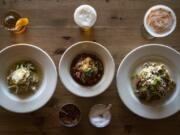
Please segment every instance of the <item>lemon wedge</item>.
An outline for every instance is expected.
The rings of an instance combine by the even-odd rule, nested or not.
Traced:
[[[27,18],[20,18],[16,23],[15,27],[16,31],[16,33],[20,33],[25,30],[25,26],[29,24],[29,19]]]

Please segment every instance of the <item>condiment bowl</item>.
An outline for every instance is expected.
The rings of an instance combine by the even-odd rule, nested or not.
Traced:
[[[81,119],[81,112],[78,106],[74,104],[70,103],[67,103],[65,104],[60,108],[59,113],[59,118],[60,124],[66,127],[74,127],[78,125]]]
[[[151,36],[156,37],[165,37],[169,35],[175,30],[177,21],[176,19],[176,15],[174,11],[169,7],[165,5],[156,5],[154,6],[150,8],[149,8],[144,17],[143,24],[144,22],[144,26],[147,31]],[[152,28],[149,27],[147,23],[147,19],[149,14],[154,10],[158,10],[156,9],[163,9],[171,13],[173,20],[173,24],[169,31],[162,33],[160,33],[160,34],[153,31]]]

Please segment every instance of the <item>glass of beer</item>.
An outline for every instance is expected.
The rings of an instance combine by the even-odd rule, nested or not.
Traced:
[[[77,8],[76,9],[74,13],[74,20],[76,24],[84,30],[87,31],[91,29],[95,23],[97,18],[97,15],[96,11],[92,6],[88,5],[82,5]]]

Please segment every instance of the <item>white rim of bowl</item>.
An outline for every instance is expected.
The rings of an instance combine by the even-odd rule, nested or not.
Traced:
[[[151,43],[153,44],[145,44],[133,49],[134,50],[132,50],[124,57],[122,61],[121,61],[116,74],[116,85],[118,93],[119,96],[124,105],[132,112],[138,116],[143,118],[148,119],[154,120],[157,119],[157,120],[159,119],[163,119],[173,115],[179,111],[180,111],[180,110],[178,110],[172,114],[171,115],[158,118],[153,118],[147,117],[140,115],[133,110],[128,106],[126,104],[123,99],[123,98],[120,93],[118,89],[118,84],[117,86],[118,82],[117,83],[118,79],[118,75],[120,74],[120,70],[123,64],[127,57],[128,57],[133,53],[142,48],[148,47],[153,45],[154,46],[158,46],[167,48],[178,54],[180,57],[180,53],[176,50],[171,47],[167,46],[168,45],[159,44],[153,43],[155,44]]]
[[[110,52],[107,48],[100,44],[96,42],[90,41],[81,41],[79,42],[78,42],[72,45],[66,49],[66,50],[61,57],[60,60],[58,68],[59,72],[59,77],[62,83],[67,90],[71,93],[77,96],[87,98],[94,97],[99,95],[103,93],[103,91],[104,93],[107,88],[108,90],[108,88],[111,84],[114,78],[115,72],[115,65],[114,60]],[[92,96],[83,96],[78,94],[74,92],[73,92],[66,87],[66,85],[64,85],[63,81],[60,74],[60,67],[62,60],[64,56],[69,50],[77,45],[81,44],[85,44],[83,43],[91,43],[101,47],[102,48],[107,52],[111,59],[112,60],[114,69],[112,70],[114,70],[112,74],[113,74],[113,76],[110,82],[108,83],[106,88],[97,94],[96,94]]]
[[[52,88],[52,92],[51,95],[49,95],[48,99],[41,105],[36,108],[33,109],[28,111],[21,112],[13,110],[10,109],[5,107],[5,106],[0,105],[2,107],[7,110],[11,112],[18,113],[28,113],[33,112],[41,108],[47,104],[47,103],[53,95],[56,89],[57,83],[58,78],[57,71],[56,67],[52,59],[49,55],[49,54],[39,47],[36,46],[31,44],[23,43],[19,43],[11,45],[10,45],[6,47],[1,50],[0,49],[0,54],[9,49],[10,48],[20,46],[26,46],[31,47],[40,51],[46,55],[49,60],[50,60],[52,65],[53,65],[53,69],[54,68],[56,73],[56,77],[54,78],[56,78],[55,83],[56,85]]]
[[[156,37],[165,37],[169,35],[175,30],[177,22],[176,15],[174,11],[169,7],[165,5],[157,5],[150,7],[145,14],[143,22],[144,26],[146,30],[151,36]],[[150,29],[146,22],[146,20],[149,14],[152,10],[158,9],[161,8],[171,12],[172,16],[174,20],[174,23],[171,29],[172,30],[170,30],[167,32],[160,34],[156,33],[151,30]]]

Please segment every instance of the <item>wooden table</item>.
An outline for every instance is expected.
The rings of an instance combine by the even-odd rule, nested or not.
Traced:
[[[9,10],[16,10],[26,17],[30,18],[30,24],[27,32],[21,35],[14,35],[5,30],[1,26],[0,31],[0,49],[15,43],[28,43],[36,45],[47,51],[57,65],[64,50],[76,42],[84,40],[91,40],[99,42],[109,49],[115,60],[117,69],[119,64],[125,55],[134,48],[147,43],[161,43],[172,47],[179,51],[180,51],[180,0],[1,0],[0,3],[0,18]],[[161,120],[146,120],[135,115],[126,108],[121,101],[118,95],[114,78],[114,80],[108,90],[99,96],[92,98],[80,98],[70,93],[65,89],[59,80],[56,91],[50,101],[42,108],[32,113],[24,114],[17,114],[9,112],[1,108],[0,111],[0,135],[79,135],[141,135],[180,135],[180,112],[169,118]],[[178,24],[174,33],[170,36],[165,38],[148,41],[142,38],[140,31],[140,27],[142,24],[143,17],[147,9],[153,5],[160,4],[165,4],[173,8],[176,12]],[[73,19],[73,13],[76,7],[84,3],[92,5],[96,8],[98,15],[98,19],[91,37],[85,37],[74,22]],[[88,112],[90,107],[98,103],[113,103],[112,114],[113,115],[111,124],[106,128],[102,129],[98,129],[91,126],[88,120]],[[66,128],[60,125],[58,121],[58,115],[57,106],[69,102],[77,104],[82,111],[83,115],[80,124],[74,128]]]

